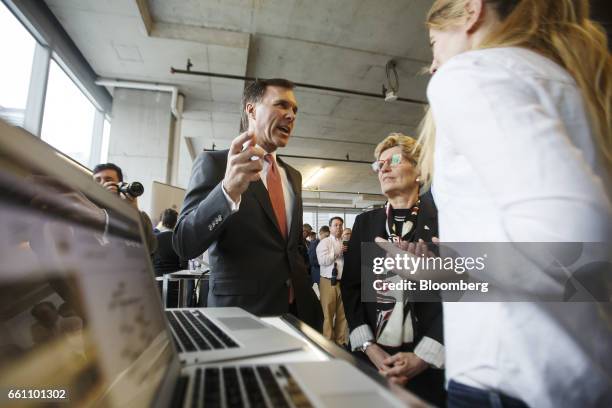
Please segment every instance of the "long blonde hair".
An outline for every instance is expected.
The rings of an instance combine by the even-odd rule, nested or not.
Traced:
[[[539,53],[556,62],[570,73],[581,90],[591,122],[594,141],[600,152],[604,167],[612,176],[612,57],[609,52],[605,33],[599,25],[589,19],[589,0],[485,0],[497,13],[502,22],[477,48],[485,48],[517,46],[527,48]],[[467,0],[436,0],[429,11],[426,22],[427,27],[442,30],[466,18],[466,8]],[[433,172],[433,153],[435,138],[435,125],[430,111],[428,109],[419,129],[419,142],[422,147],[420,163],[422,180],[429,186]]]

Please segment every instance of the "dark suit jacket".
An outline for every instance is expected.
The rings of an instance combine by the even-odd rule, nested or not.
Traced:
[[[373,302],[362,302],[361,257],[361,242],[374,242],[376,237],[387,238],[385,226],[386,220],[385,208],[381,208],[361,214],[356,218],[346,254],[341,284],[341,294],[350,331],[366,323],[375,334],[377,323],[377,304]],[[442,307],[440,302],[415,302],[410,304],[414,334],[414,341],[408,349],[394,349],[384,348],[391,354],[401,351],[412,352],[423,336],[427,336],[443,344]],[[445,406],[444,375],[442,370],[427,369],[409,381],[405,387],[427,401],[437,406]],[[430,192],[421,197],[421,204],[416,227],[416,237],[431,243],[432,237],[438,236],[437,212]],[[371,282],[367,282],[365,290],[370,291],[370,298],[376,298]],[[368,260],[362,260],[371,268],[372,263]],[[359,356],[365,360],[369,362],[366,356]]]
[[[161,276],[166,273],[176,272],[183,269],[187,269],[187,261],[179,257],[172,246],[172,231],[164,231],[156,234],[158,247],[153,256],[153,265],[157,276]]]
[[[194,163],[188,189],[173,237],[174,247],[179,255],[187,259],[193,258],[209,250],[211,272],[208,306],[239,306],[257,315],[276,315],[288,312],[288,295],[287,280],[291,279],[295,292],[298,317],[318,330],[322,324],[322,311],[310,284],[302,253],[302,219],[301,174],[278,158],[278,164],[284,167],[295,197],[288,240],[284,239],[279,229],[267,190],[261,180],[252,183],[242,195],[239,210],[233,214],[223,193],[221,182],[225,173],[228,151],[201,152]]]
[[[312,283],[316,283],[319,284],[320,280],[320,267],[316,253],[316,249],[320,241],[318,238],[309,243],[308,250],[309,262],[310,260],[311,279]]]
[[[345,256],[345,262],[341,284],[342,288],[342,295],[346,318],[351,331],[359,326],[366,324],[375,332],[377,320],[376,302],[362,302],[361,291],[361,242],[374,242],[376,237],[387,238],[385,228],[386,218],[385,209],[381,208],[358,215],[354,223],[348,251]],[[442,327],[442,309],[440,303],[430,302],[417,302],[412,305],[413,312],[413,324],[415,336],[415,345],[423,336],[427,336],[443,344]],[[437,212],[431,197],[428,193],[421,197],[421,205],[416,227],[416,236],[423,239],[427,242],[431,242],[432,237],[437,236]],[[366,289],[374,292],[372,286],[368,285]]]

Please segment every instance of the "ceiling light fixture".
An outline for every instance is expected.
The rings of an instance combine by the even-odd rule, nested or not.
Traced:
[[[312,186],[317,179],[321,177],[325,170],[325,167],[320,167],[312,173],[312,175],[303,183],[303,187],[307,187]]]
[[[386,102],[396,101],[398,99],[399,83],[399,77],[396,68],[396,62],[393,60],[389,60],[385,67],[386,76],[388,88],[383,83],[382,88],[382,93],[384,97]]]

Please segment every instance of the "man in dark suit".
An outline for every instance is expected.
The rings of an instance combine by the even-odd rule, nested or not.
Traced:
[[[276,315],[288,312],[291,308],[303,321],[317,329],[322,327],[322,311],[310,284],[303,257],[301,174],[276,156],[276,149],[287,146],[298,110],[292,82],[282,79],[256,80],[245,88],[243,99],[243,128],[249,129],[233,140],[229,151],[202,152],[196,159],[179,219],[173,235],[173,245],[182,258],[194,258],[209,249],[211,273],[208,306],[239,306],[257,315]]]

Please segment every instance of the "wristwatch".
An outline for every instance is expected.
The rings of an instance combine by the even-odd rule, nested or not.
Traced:
[[[364,353],[365,353],[368,347],[374,344],[374,342],[370,341],[365,341],[360,347],[360,351]]]

